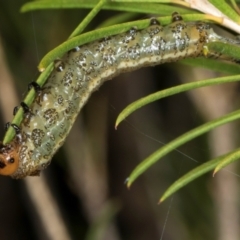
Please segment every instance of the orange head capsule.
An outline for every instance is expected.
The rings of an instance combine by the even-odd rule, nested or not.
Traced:
[[[4,145],[0,141],[0,174],[3,175],[12,175],[18,169],[19,163],[19,158],[18,149],[15,143],[12,143]]]

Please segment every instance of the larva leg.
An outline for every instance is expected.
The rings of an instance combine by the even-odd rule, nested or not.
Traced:
[[[31,82],[28,86],[28,90],[31,90],[33,88],[35,90],[36,94],[36,101],[41,107],[40,100],[41,102],[42,93],[42,89],[38,83],[36,82]]]
[[[19,109],[19,106],[15,106],[17,107],[14,107],[13,111],[13,115],[14,117]]]
[[[32,88],[35,90],[36,94],[36,101],[39,105],[40,106],[42,105],[40,104],[42,96],[43,90],[37,82],[32,82],[28,84],[28,88],[29,92]],[[30,110],[29,112],[30,116],[28,117],[31,117]]]
[[[160,22],[155,18],[151,18],[150,21],[150,25],[160,25]]]
[[[41,92],[41,88],[39,84],[36,82],[31,82],[28,86],[28,90],[31,90],[33,88],[37,94]]]
[[[20,132],[21,132],[19,127],[15,124],[11,124],[11,125],[14,129],[16,133],[16,135],[20,134]]]
[[[65,68],[65,64],[60,60],[55,60],[54,62],[54,66],[57,72],[63,72]]]
[[[7,131],[11,124],[12,123],[8,122],[5,124],[4,130],[5,128],[5,131]]]
[[[20,127],[19,127],[15,124],[11,124],[11,125],[14,129],[16,133],[16,141],[20,144],[22,141],[22,135]]]
[[[72,51],[76,52],[80,51],[80,46],[78,46],[76,47],[69,51],[69,52]]]
[[[25,114],[29,112],[30,111],[29,108],[26,103],[22,102],[20,103],[22,104],[20,104],[23,109],[24,113]],[[19,106],[15,106],[17,107],[14,107],[13,112],[14,117],[19,109]]]
[[[26,103],[22,102],[20,103],[22,104],[20,104],[23,109],[24,113],[24,117],[23,124],[26,126],[28,126],[32,116],[33,116],[33,115],[29,107]],[[15,130],[17,133],[16,129]]]
[[[32,89],[33,87],[34,89],[37,94],[37,96],[39,96],[41,92],[41,88],[39,84],[35,82],[31,82],[28,86],[28,91]],[[23,101],[21,104],[22,109],[23,107],[24,113],[28,113],[29,112],[29,108]],[[14,117],[19,109],[19,106],[15,106],[17,107],[14,107],[13,112]]]
[[[174,12],[172,15],[172,22],[182,21],[183,19],[181,16],[178,12]]]

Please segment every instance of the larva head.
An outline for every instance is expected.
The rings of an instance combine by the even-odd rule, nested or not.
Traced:
[[[12,175],[18,169],[19,163],[19,159],[18,148],[16,148],[16,144],[12,143],[4,145],[0,141],[0,174],[3,175]]]

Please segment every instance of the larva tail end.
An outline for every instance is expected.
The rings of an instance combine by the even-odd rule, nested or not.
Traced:
[[[19,164],[19,155],[16,147],[14,145],[16,144],[11,144],[3,145],[1,141],[0,144],[0,174],[8,176],[11,175],[17,171]]]

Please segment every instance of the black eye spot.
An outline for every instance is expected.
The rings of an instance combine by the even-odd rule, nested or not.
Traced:
[[[12,163],[16,162],[15,161],[15,159],[14,158],[10,158],[9,162]]]
[[[0,161],[0,168],[3,169],[6,165],[6,164]]]

